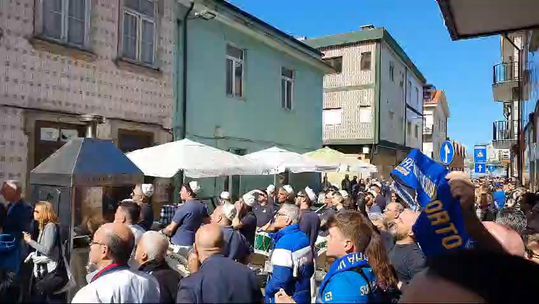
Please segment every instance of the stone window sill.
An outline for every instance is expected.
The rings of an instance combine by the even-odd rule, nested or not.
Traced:
[[[54,54],[65,56],[75,59],[83,60],[89,62],[93,62],[97,60],[97,55],[91,51],[60,43],[56,41],[50,40],[42,37],[34,36],[29,41],[33,48],[38,51],[43,51],[48,52]]]
[[[163,78],[163,73],[160,69],[151,67],[128,60],[120,57],[115,60],[115,64],[119,69],[128,71],[139,74],[143,74],[143,75],[155,78]]]

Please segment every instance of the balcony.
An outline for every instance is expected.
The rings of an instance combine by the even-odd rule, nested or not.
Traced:
[[[497,121],[493,123],[493,145],[495,149],[510,149],[516,142],[516,135],[513,127],[510,121]]]
[[[508,102],[518,100],[519,94],[518,81],[519,83],[519,69],[518,62],[515,61],[511,62],[502,63],[498,64],[493,67],[493,96],[495,101],[504,102]]]

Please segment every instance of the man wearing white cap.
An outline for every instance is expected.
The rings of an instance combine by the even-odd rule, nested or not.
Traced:
[[[275,186],[272,184],[270,184],[266,189],[267,196],[269,204],[271,205],[275,204],[276,199],[275,194]]]
[[[220,195],[220,203],[222,204],[227,203],[231,203],[231,197],[230,192],[226,191],[222,191]]]
[[[187,254],[193,245],[196,232],[202,224],[209,219],[207,209],[205,204],[197,199],[197,195],[200,191],[200,187],[196,181],[191,181],[191,182],[183,184],[180,192],[181,198],[184,203],[180,206],[177,209],[171,223],[162,231],[167,235],[171,237],[172,244],[179,246],[183,254]]]
[[[237,213],[232,222],[232,226],[240,232],[247,240],[252,248],[254,248],[255,238],[257,226],[257,219],[255,214],[253,211],[253,207],[255,204],[259,195],[264,195],[258,190],[253,190],[243,195],[242,197],[236,204]]]
[[[257,227],[262,227],[272,221],[276,212],[278,208],[274,203],[270,203],[267,193],[261,190],[257,198],[257,202],[253,205],[253,211],[256,217],[257,221]]]
[[[285,185],[281,187],[280,187],[278,191],[277,198],[277,203],[280,205],[284,203],[288,203],[295,204],[295,193],[293,188],[289,185]]]
[[[315,202],[317,198],[316,195],[312,189],[307,187],[303,191],[298,192],[298,202],[300,209],[300,223],[299,221],[300,230],[304,232],[308,236],[310,243],[311,248],[313,248],[317,238],[320,226],[320,219],[316,213],[311,209],[313,202]]]
[[[238,262],[246,264],[250,251],[249,243],[243,235],[232,227],[232,220],[237,216],[237,211],[234,205],[230,203],[224,203],[215,209],[211,216],[211,223],[216,224],[222,227],[225,244],[223,251],[223,255],[232,259]]]
[[[153,210],[151,204],[151,197],[154,192],[154,188],[153,184],[137,184],[133,190],[131,197],[133,201],[139,205],[141,209],[140,220],[139,225],[146,231],[150,230],[154,220],[154,215]]]

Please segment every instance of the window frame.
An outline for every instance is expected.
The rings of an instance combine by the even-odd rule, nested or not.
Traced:
[[[340,56],[336,56],[324,58],[323,59],[324,62],[332,67],[336,71],[331,73],[332,74],[340,74],[342,73],[343,61],[343,57],[342,55]],[[339,59],[340,59],[340,70],[337,70],[334,65],[333,62]]]
[[[338,126],[342,125],[343,115],[343,111],[342,107],[335,107],[333,108],[323,108],[322,113],[322,123],[324,127],[329,126]],[[339,123],[335,123],[329,124],[325,122],[327,122],[324,118],[324,113],[329,113],[325,111],[339,111],[340,117]]]
[[[360,53],[360,71],[372,71],[372,52],[370,51],[365,51]],[[366,67],[364,67],[364,57],[367,55],[365,54],[369,54],[369,64],[368,68]]]
[[[35,29],[36,35],[43,39],[81,50],[89,50],[90,43],[91,16],[92,0],[82,0],[84,3],[84,25],[83,27],[84,31],[81,44],[74,43],[69,41],[69,0],[61,0],[61,19],[60,38],[51,37],[45,33],[45,28],[44,23],[46,19],[45,1],[41,0],[37,6],[35,25]]]
[[[296,71],[293,69],[288,68],[284,66],[281,66],[281,78],[280,76],[281,82],[281,108],[288,111],[292,111],[293,109],[294,99],[295,85]],[[290,97],[289,106],[286,99],[288,96],[288,91],[287,90],[288,86],[285,85],[284,88],[285,91],[283,91],[283,81],[286,83],[290,82]],[[292,74],[291,78],[285,75],[283,75],[283,69],[289,70]],[[283,105],[283,96],[285,100]]]
[[[226,43],[225,48],[225,92],[228,97],[240,99],[244,99],[245,85],[245,75],[246,49],[239,47],[232,43]],[[241,91],[238,96],[235,91],[236,86],[235,67],[236,62],[241,64]],[[241,51],[242,57],[241,59],[228,54],[226,48],[231,47]],[[230,75],[228,74],[227,69],[227,63],[228,59],[232,61],[232,70]],[[226,84],[228,84],[227,77],[231,77],[231,86],[232,92],[230,93],[227,91],[228,89]]]
[[[120,14],[119,51],[119,57],[123,60],[131,63],[156,69],[158,66],[157,60],[158,24],[159,10],[158,8],[159,4],[157,0],[150,0],[154,5],[154,16],[152,17],[140,12],[126,6],[126,1],[122,0],[121,3]],[[125,15],[128,14],[135,17],[137,25],[136,27],[137,31],[135,49],[135,59],[127,57],[124,53],[125,31]],[[152,63],[147,63],[142,60],[142,30],[144,21],[153,23],[153,42]]]
[[[392,60],[391,62],[390,60],[389,65],[389,77],[390,81],[394,83],[395,81],[394,76],[395,66]]]

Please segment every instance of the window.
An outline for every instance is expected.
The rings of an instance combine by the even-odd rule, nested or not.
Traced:
[[[294,79],[294,71],[283,67],[281,69],[281,82],[282,108],[289,110],[293,109],[292,108],[293,97]]]
[[[227,44],[226,53],[226,91],[227,95],[235,97],[243,97],[244,54],[244,50],[235,47]]]
[[[87,46],[87,30],[89,27],[89,0],[47,0],[43,2],[43,9],[42,13],[43,21],[43,26],[42,35],[48,38],[59,41],[66,44],[81,47]]]
[[[330,125],[340,125],[342,121],[342,109],[340,108],[336,108],[332,109],[324,109],[323,112],[323,125],[327,126]]]
[[[407,102],[411,102],[411,91],[412,87],[411,85],[411,81],[408,81],[407,90]]]
[[[420,103],[420,99],[419,90],[416,86],[415,88],[416,98],[416,104],[419,105]]]
[[[334,68],[337,74],[340,74],[342,71],[342,56],[338,56],[340,57],[335,57],[323,59],[326,63]]]
[[[407,135],[410,136],[411,134],[411,127],[412,129],[411,125],[411,122],[408,121],[407,124]]]
[[[392,111],[389,111],[389,118],[390,120],[394,120],[394,114],[396,114]]]
[[[419,127],[416,123],[416,125],[414,125],[414,133],[416,140],[418,137]]]
[[[152,0],[124,0],[123,17],[123,31],[122,56],[127,59],[144,64],[153,66],[155,63],[156,39],[156,3]]]
[[[360,115],[359,119],[361,123],[371,123],[372,121],[372,114],[371,107],[369,106],[360,106],[359,117]]]
[[[371,52],[362,52],[361,55],[360,68],[362,71],[371,70]]]
[[[394,63],[392,62],[390,62],[389,67],[389,77],[392,82],[394,82]]]

